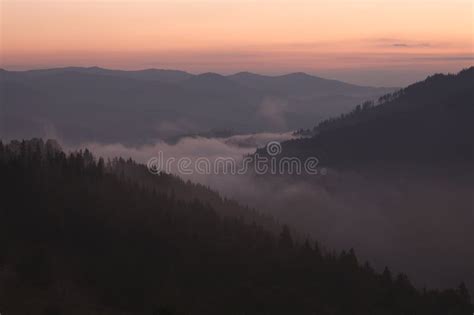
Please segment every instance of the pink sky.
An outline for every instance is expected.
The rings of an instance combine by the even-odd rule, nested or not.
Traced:
[[[473,64],[473,2],[462,0],[364,0],[360,1],[338,0],[240,0],[128,0],[124,1],[106,0],[0,0],[1,19],[0,48],[0,66],[9,69],[24,69],[63,66],[98,66],[124,69],[171,68],[197,72],[213,71],[223,73],[246,71],[273,74],[300,71],[348,80],[357,83],[379,85],[403,85],[433,72],[454,72]]]

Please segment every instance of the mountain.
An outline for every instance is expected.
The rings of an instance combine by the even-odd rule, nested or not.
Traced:
[[[252,127],[238,121],[243,117],[236,113],[232,118],[224,113],[222,98],[186,89],[177,85],[159,81],[140,80],[123,77],[70,71],[51,72],[46,75],[2,80],[2,116],[6,123],[2,129],[2,135],[11,138],[22,138],[32,134],[48,134],[53,137],[61,137],[65,142],[72,143],[93,141],[102,142],[118,142],[135,145],[154,142],[157,138],[168,136],[164,125],[175,125],[180,133],[191,132],[212,125],[222,128],[229,125],[248,130]],[[247,108],[248,104],[239,103],[246,117],[252,111]],[[228,100],[227,104],[235,106],[238,100]]]
[[[455,74],[436,74],[396,92],[382,96],[377,102],[363,102],[352,111],[322,122],[313,129],[301,132],[310,136],[281,143],[282,148],[280,157],[295,157],[304,160],[309,157],[316,157],[319,161],[318,170],[326,171],[314,176],[280,176],[268,179],[269,184],[277,180],[290,181],[292,186],[309,192],[296,194],[286,203],[292,207],[290,214],[282,210],[277,218],[319,238],[326,237],[325,242],[335,246],[354,246],[367,257],[406,272],[421,284],[444,287],[462,278],[470,288],[474,288],[474,253],[470,244],[474,241],[473,193],[474,185],[474,66]],[[258,151],[261,156],[267,151],[263,149]]]
[[[172,83],[182,81],[193,76],[192,74],[182,71],[177,70],[155,69],[133,70],[126,71],[124,70],[118,70],[106,69],[98,67],[66,67],[62,68],[42,69],[35,70],[31,70],[20,72],[10,72],[2,69],[4,73],[8,73],[9,76],[18,78],[19,79],[26,77],[32,78],[39,77],[66,72],[72,72],[88,74],[104,75],[134,79],[158,81]]]
[[[375,98],[385,93],[387,89],[360,87],[336,81],[323,79],[301,74],[276,77],[260,76],[254,74],[225,76],[213,73],[194,75],[182,71],[153,69],[134,71],[111,70],[95,67],[87,68],[70,67],[64,68],[24,71],[19,72],[2,70],[0,74],[0,98],[2,102],[1,119],[6,122],[1,131],[2,138],[15,139],[41,135],[59,137],[65,142],[74,144],[87,141],[118,142],[134,145],[149,143],[161,138],[175,137],[181,134],[203,133],[213,129],[231,129],[239,133],[270,131],[287,131],[300,126],[308,127],[324,118],[344,112],[352,103],[369,98]]]
[[[462,315],[472,313],[473,308],[465,285],[446,290],[417,290],[403,274],[393,275],[387,267],[382,273],[376,272],[368,263],[360,264],[353,250],[337,253],[323,249],[315,241],[300,242],[293,237],[288,227],[282,227],[276,235],[257,224],[220,213],[210,204],[196,199],[189,201],[165,190],[170,186],[182,186],[169,177],[158,177],[154,185],[132,180],[113,165],[122,161],[106,163],[101,159],[97,160],[87,151],[65,155],[53,141],[33,140],[0,145],[0,182],[4,193],[0,210],[0,308],[7,314],[232,314],[425,314],[429,315],[446,314]],[[132,169],[139,167],[131,162],[125,166]],[[194,186],[188,186],[190,194],[196,192]]]
[[[224,76],[214,73],[204,73],[192,77],[184,81],[180,82],[180,86],[182,86],[188,89],[206,93],[213,93],[226,95],[227,93],[236,94],[253,94],[252,89],[240,85]]]
[[[368,102],[358,106],[351,112],[322,122],[313,129],[314,137],[295,140],[283,144],[286,154],[307,155],[319,156],[322,165],[351,167],[365,165],[396,163],[425,165],[436,164],[453,164],[470,165],[474,160],[474,123],[474,66],[455,75],[436,74],[392,94],[385,95],[378,100],[378,104]]]
[[[241,72],[236,74],[229,76],[230,79],[243,85],[252,88],[268,92],[279,93],[302,99],[307,99],[332,95],[344,95],[363,96],[369,99],[375,95],[384,94],[389,91],[393,91],[393,88],[378,88],[359,86],[335,80],[330,80],[306,74],[301,72],[288,74],[279,76],[267,76],[255,74],[247,72]]]

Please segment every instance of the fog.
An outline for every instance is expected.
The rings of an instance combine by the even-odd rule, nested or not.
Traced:
[[[302,235],[308,235],[321,242],[323,246],[339,250],[354,248],[360,260],[369,260],[379,271],[387,264],[394,271],[405,271],[419,286],[440,287],[453,287],[464,281],[472,288],[474,281],[474,251],[471,246],[474,242],[473,181],[469,173],[425,173],[420,170],[407,170],[403,172],[362,170],[350,172],[344,172],[328,169],[326,175],[304,176],[256,176],[250,172],[244,175],[207,174],[181,174],[174,167],[171,171],[183,178],[206,185],[226,196],[271,215],[281,222],[288,223]],[[119,144],[85,143],[78,147],[66,148],[70,150],[86,147],[96,155],[106,158],[120,157],[131,158],[143,164],[162,151],[165,159],[186,157],[194,160],[204,157],[212,161],[220,157],[228,157],[240,162],[245,155],[253,153],[257,147],[263,147],[268,141],[281,141],[293,138],[291,133],[263,133],[259,134],[238,135],[226,138],[185,137],[172,145],[158,139],[155,144],[138,147],[129,147]]]
[[[158,152],[163,152],[166,157],[178,159],[182,157],[186,157],[193,159],[204,157],[213,160],[218,157],[228,157],[233,158],[237,161],[241,160],[244,155],[255,152],[256,148],[265,146],[270,141],[283,141],[291,139],[295,137],[290,131],[286,133],[261,133],[237,135],[221,138],[210,138],[195,136],[183,137],[173,144],[168,143],[164,140],[158,139],[153,145],[134,146],[127,146],[120,143],[108,144],[93,142],[89,142],[74,146],[67,146],[64,148],[68,151],[86,148],[90,150],[97,156],[105,158],[123,157],[127,159],[130,158],[138,162],[145,163],[151,158],[157,156]]]

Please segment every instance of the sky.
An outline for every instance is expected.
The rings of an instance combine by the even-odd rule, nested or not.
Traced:
[[[380,86],[403,86],[435,72],[455,72],[474,64],[473,41],[474,1],[468,0],[204,0],[0,0],[0,67],[12,70],[18,70],[64,66],[97,66],[122,69],[166,68],[185,70],[194,73],[213,71],[224,74],[247,71],[269,74],[278,74],[300,71],[361,84]]]

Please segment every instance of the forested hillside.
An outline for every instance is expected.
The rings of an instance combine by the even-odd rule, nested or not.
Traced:
[[[131,159],[125,160],[122,158],[115,158],[107,162],[107,171],[138,184],[161,193],[167,194],[173,198],[184,201],[191,202],[197,199],[212,206],[218,214],[227,217],[232,217],[240,219],[247,223],[251,223],[255,222],[269,231],[276,233],[281,228],[275,220],[271,216],[266,216],[247,206],[243,206],[234,200],[223,197],[208,187],[188,181],[186,181],[175,175],[166,173],[152,174],[145,165],[137,163]]]
[[[65,154],[52,142],[25,142],[0,145],[0,181],[2,189],[0,222],[0,313],[8,314],[265,314],[473,314],[469,295],[464,285],[444,291],[416,290],[405,275],[394,275],[387,269],[380,273],[373,270],[368,263],[359,262],[353,250],[337,253],[322,249],[315,241],[300,242],[295,240],[287,227],[281,228],[277,236],[255,223],[248,223],[238,218],[220,215],[211,205],[197,200],[184,200],[183,196],[164,193],[174,179],[164,176],[157,179],[156,185],[144,184],[112,171],[113,166],[84,152]]]
[[[389,163],[394,164],[441,165],[470,165],[474,160],[474,66],[457,74],[446,75],[437,74],[392,94],[388,94],[380,98],[377,103],[366,102],[357,106],[352,112],[324,121],[315,127],[311,138],[290,141],[283,144],[285,154],[302,156],[307,155],[317,156],[323,165],[332,166],[345,166],[349,167]]]

